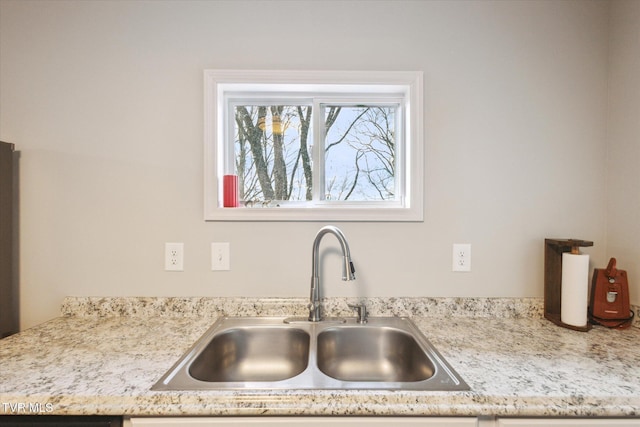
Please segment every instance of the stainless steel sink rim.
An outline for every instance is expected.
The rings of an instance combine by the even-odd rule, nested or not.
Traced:
[[[325,322],[311,322],[282,317],[224,317],[217,320],[151,389],[156,391],[169,390],[185,390],[292,389],[325,390],[338,389],[382,390],[467,391],[468,386],[439,353],[409,318],[393,317],[371,317],[366,325],[359,324],[353,319],[329,319]],[[273,328],[298,329],[310,336],[307,365],[305,369],[298,374],[286,379],[274,381],[202,381],[192,377],[189,373],[192,364],[215,337],[228,330],[247,328]],[[434,373],[429,379],[417,381],[345,381],[334,378],[321,371],[318,366],[318,336],[324,331],[343,328],[390,328],[411,335],[434,366]]]

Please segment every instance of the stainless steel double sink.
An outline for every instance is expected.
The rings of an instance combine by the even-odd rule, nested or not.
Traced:
[[[452,391],[470,389],[467,385],[424,336],[410,319],[393,317],[371,317],[366,324],[358,324],[355,319],[329,319],[319,322],[310,322],[302,318],[242,317],[226,317],[218,320],[151,389],[154,390],[213,390],[236,389],[370,389],[431,390]]]

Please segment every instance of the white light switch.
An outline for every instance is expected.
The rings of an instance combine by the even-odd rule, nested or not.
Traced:
[[[230,270],[230,246],[229,242],[215,242],[211,244],[211,266],[212,270],[217,271]]]

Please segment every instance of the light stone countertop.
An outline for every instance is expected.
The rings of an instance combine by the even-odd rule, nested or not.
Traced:
[[[432,343],[468,384],[472,390],[461,392],[323,390],[270,390],[160,392],[149,389],[221,315],[256,316],[304,315],[306,299],[182,298],[66,298],[62,308],[62,316],[0,341],[0,415],[40,413],[63,415],[302,415],[585,416],[640,416],[640,327],[621,331],[595,327],[587,333],[561,328],[542,318],[542,299],[443,298],[429,299],[380,298],[367,300],[372,316],[409,315]],[[331,299],[325,302],[331,315],[353,316],[346,306],[348,299]]]

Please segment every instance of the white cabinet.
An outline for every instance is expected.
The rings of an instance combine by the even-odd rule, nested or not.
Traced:
[[[451,417],[329,417],[183,417],[132,418],[124,420],[124,427],[255,427],[264,425],[274,427],[278,426],[291,427],[384,427],[388,426],[461,427],[619,427],[640,427],[640,419],[556,418],[504,418],[484,417],[480,418],[468,417],[455,418]]]
[[[582,427],[615,427],[619,426],[634,427],[640,427],[640,419],[557,419],[551,418],[529,419],[521,419],[499,418],[496,421],[496,427]]]
[[[399,426],[452,427],[478,427],[478,420],[472,417],[466,418],[422,417],[418,418],[400,417],[266,417],[223,417],[217,418],[209,417],[195,418],[168,417],[164,418],[137,418],[125,419],[124,427],[181,427],[185,426],[212,427],[253,427],[266,425],[274,427],[278,426],[293,427],[320,427],[324,426],[339,427],[368,427]]]

